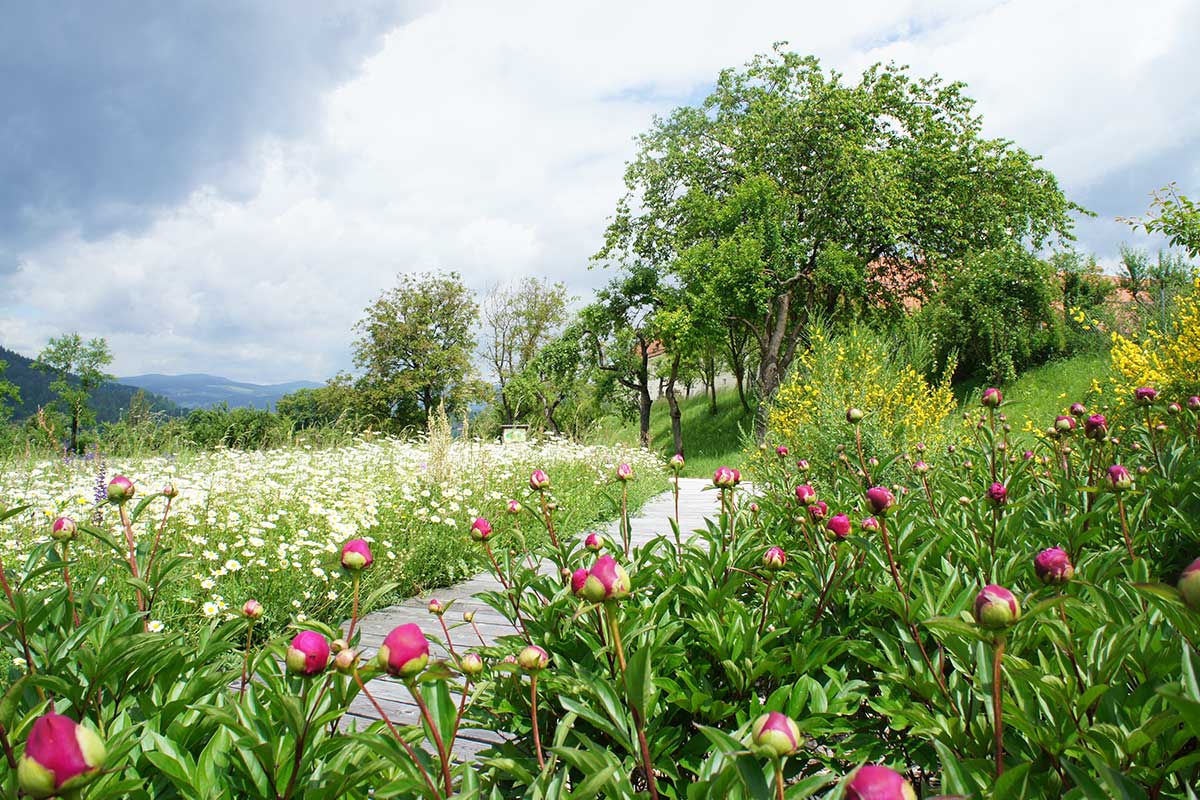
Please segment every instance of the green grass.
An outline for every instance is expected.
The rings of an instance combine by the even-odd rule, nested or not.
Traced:
[[[709,477],[716,468],[723,465],[739,466],[743,459],[744,436],[753,431],[753,417],[745,412],[734,389],[717,392],[717,414],[712,414],[706,397],[701,393],[695,393],[689,398],[682,398],[680,403],[683,440],[686,465],[683,475],[689,477]],[[651,428],[651,449],[666,459],[674,453],[668,404],[664,397],[652,405]],[[603,419],[594,437],[597,443],[635,446],[638,441],[638,427],[636,419],[631,421],[613,417]]]

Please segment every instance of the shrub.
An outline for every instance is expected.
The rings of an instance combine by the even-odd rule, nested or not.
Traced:
[[[1134,389],[1143,386],[1151,386],[1164,390],[1193,394],[1200,390],[1200,275],[1194,279],[1192,292],[1179,298],[1174,320],[1175,330],[1169,333],[1151,325],[1142,335],[1133,334],[1128,337],[1113,333],[1111,356],[1114,369],[1117,374],[1116,389],[1120,397],[1130,397]]]

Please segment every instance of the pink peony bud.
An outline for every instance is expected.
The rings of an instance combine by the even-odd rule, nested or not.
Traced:
[[[510,514],[516,515],[520,513],[522,509],[521,503],[514,499],[509,499],[506,504],[506,511]]]
[[[996,505],[1001,505],[1005,503],[1007,499],[1007,488],[1001,483],[997,482],[993,482],[987,491],[987,495],[989,500]]]
[[[928,473],[930,468],[928,464],[922,460],[917,460],[913,465],[913,470],[917,473],[922,475]]]
[[[783,568],[787,560],[787,556],[783,549],[777,546],[771,546],[764,554],[762,563],[765,570],[775,571]]]
[[[813,487],[809,484],[801,484],[796,487],[795,492],[797,498],[804,506],[808,506],[817,501],[817,495]]]
[[[242,614],[247,618],[253,620],[259,619],[263,616],[264,610],[262,605],[256,599],[248,599],[244,604],[242,608]]]
[[[845,800],[917,800],[917,795],[908,781],[899,773],[885,766],[877,765],[865,765],[856,770],[850,777],[846,785]]]
[[[1177,586],[1186,605],[1193,611],[1200,611],[1200,557],[1183,570],[1179,579]]]
[[[778,445],[775,449],[776,454],[782,458],[787,457],[789,453],[789,449],[784,445]]]
[[[796,463],[797,469],[799,472],[804,473],[808,472],[810,468],[809,462],[805,459],[799,459]]]
[[[1044,584],[1053,585],[1066,583],[1074,577],[1074,568],[1066,551],[1059,547],[1051,547],[1038,553],[1034,562],[1035,571],[1039,580]]]
[[[58,541],[65,542],[75,539],[77,534],[77,524],[72,518],[63,516],[56,519],[52,526],[51,534],[52,538]]]
[[[1140,405],[1147,405],[1151,404],[1157,399],[1158,391],[1151,387],[1141,387],[1134,390],[1134,396],[1135,402]]]
[[[871,532],[878,532],[881,526],[878,520],[874,517],[867,517],[862,521],[861,526],[864,531]]]
[[[484,542],[492,535],[492,527],[489,521],[485,518],[480,517],[473,520],[470,530],[470,535],[473,540],[479,542]]]
[[[1074,417],[1081,417],[1087,414],[1086,408],[1082,403],[1076,402],[1070,406],[1069,412]]]
[[[1187,400],[1187,405],[1190,410],[1200,410],[1200,396],[1190,396]]]
[[[849,423],[856,424],[860,422],[864,417],[864,412],[860,409],[853,407],[846,410],[846,418]]]
[[[826,538],[831,541],[838,541],[846,539],[850,535],[851,529],[851,523],[849,517],[844,514],[838,514],[831,517],[826,524]]]
[[[474,621],[475,613],[473,610],[467,610],[462,613],[462,618],[465,623],[471,623]]]
[[[534,645],[529,645],[524,648],[517,657],[517,663],[520,668],[528,672],[537,672],[543,670],[548,665],[549,659],[548,653],[541,647]]]
[[[341,551],[341,566],[348,571],[357,572],[369,567],[373,562],[373,557],[368,543],[363,539],[351,539],[344,544]]]
[[[441,616],[446,612],[448,608],[447,604],[441,603],[443,602],[436,598],[431,598],[426,606],[429,613],[437,616]]]
[[[459,662],[459,668],[462,673],[470,678],[476,678],[484,671],[484,663],[481,657],[476,653],[471,652],[464,655]]]
[[[1098,414],[1092,414],[1084,421],[1084,429],[1086,437],[1096,440],[1103,440],[1108,434],[1107,421],[1104,415]]]
[[[136,490],[132,482],[126,477],[122,475],[116,475],[109,483],[107,489],[107,497],[109,501],[118,504],[123,504],[130,500],[134,495]]]
[[[598,552],[604,547],[604,539],[598,534],[593,532],[588,534],[585,538],[585,548],[592,552]]]
[[[827,504],[823,501],[818,500],[808,506],[808,512],[811,519],[815,522],[819,522],[827,516],[828,510]]]
[[[179,495],[179,491],[176,485],[172,484],[168,484],[161,490],[161,494],[168,499],[173,499]]]
[[[681,453],[677,453],[668,460],[668,464],[673,472],[678,473],[685,467],[685,459]]]
[[[986,628],[997,629],[1008,627],[1018,620],[1021,612],[1020,605],[1016,597],[1006,588],[993,584],[988,584],[978,595],[975,602],[974,616],[978,624]]]
[[[325,670],[329,663],[331,652],[329,642],[319,633],[309,630],[303,630],[295,636],[287,649],[285,660],[288,671],[294,674],[309,676],[318,674]]]
[[[420,673],[429,662],[429,643],[419,626],[414,623],[407,623],[394,628],[384,640],[376,656],[377,665],[393,677],[411,678]]]
[[[348,641],[342,637],[331,641],[331,651],[335,655],[349,648],[350,646]]]
[[[588,569],[581,567],[573,572],[571,578],[571,588],[572,594],[578,597],[582,597],[583,589],[588,577]]]
[[[589,602],[597,603],[610,600],[622,600],[629,596],[631,589],[630,579],[624,568],[609,554],[599,557],[588,573],[580,593]]]
[[[997,388],[991,387],[984,390],[981,397],[981,405],[988,408],[995,408],[1001,405],[1003,398],[1001,391]]]
[[[737,485],[740,480],[740,471],[723,465],[714,472],[713,481],[714,486],[721,488],[731,488]]]
[[[751,727],[751,741],[757,747],[765,749],[780,758],[794,753],[803,744],[803,738],[797,725],[791,718],[779,712],[772,711],[758,717]]]
[[[1035,454],[1029,450],[1025,450],[1022,454],[1022,459],[1026,461],[1031,460],[1035,458]]]
[[[1180,404],[1176,402],[1172,402],[1167,405],[1167,410],[1168,414],[1173,415],[1178,415],[1183,410]]]
[[[894,505],[895,499],[891,491],[882,486],[876,486],[867,490],[866,497],[868,504],[875,514],[885,514]]]
[[[540,469],[533,471],[528,482],[532,490],[539,491],[544,491],[550,488],[550,479],[546,472]]]
[[[623,482],[631,480],[634,478],[634,472],[630,464],[622,463],[616,467],[616,477],[618,480]]]
[[[96,777],[107,756],[105,745],[95,732],[65,716],[50,712],[39,717],[33,724],[17,769],[18,785],[27,796],[38,798],[67,795]]]
[[[1060,415],[1055,418],[1054,429],[1060,433],[1066,433],[1072,431],[1076,428],[1076,423],[1074,418],[1070,416]]]
[[[337,652],[333,660],[333,666],[336,671],[341,674],[352,674],[358,665],[359,657],[358,652],[347,647]]]
[[[1110,489],[1115,492],[1121,492],[1130,490],[1133,486],[1133,479],[1128,469],[1122,465],[1114,464],[1107,469],[1107,477]]]

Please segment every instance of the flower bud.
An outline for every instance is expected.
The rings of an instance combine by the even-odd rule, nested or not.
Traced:
[[[471,610],[467,610],[462,613],[462,618],[464,622],[469,624],[474,622],[475,615],[475,611]]]
[[[416,623],[407,623],[394,628],[384,640],[376,656],[377,665],[393,677],[411,678],[420,673],[429,662],[429,644],[424,634]]]
[[[342,547],[340,561],[343,568],[352,572],[358,572],[370,566],[373,562],[373,557],[368,543],[363,538],[348,540]]]
[[[543,670],[548,665],[549,659],[548,653],[541,647],[534,645],[529,645],[524,648],[517,657],[517,663],[520,668],[528,672],[537,672]]]
[[[917,795],[909,782],[898,772],[882,765],[864,765],[853,773],[846,785],[845,796],[846,800],[917,800]]]
[[[1122,465],[1114,464],[1107,469],[1107,479],[1111,490],[1118,493],[1130,490],[1133,486],[1133,479],[1128,469]]]
[[[264,610],[262,605],[256,599],[248,599],[244,604],[242,608],[242,614],[247,618],[253,620],[258,620],[263,616]]]
[[[1084,430],[1087,437],[1098,441],[1106,438],[1108,432],[1106,416],[1099,414],[1092,414],[1084,421]]]
[[[536,491],[544,491],[550,488],[550,479],[546,472],[540,469],[532,471],[529,482],[530,488]]]
[[[847,408],[846,415],[847,422],[854,424],[861,422],[864,417],[864,412],[860,409],[855,407]]]
[[[492,527],[489,521],[485,518],[480,517],[473,520],[470,530],[470,535],[473,540],[477,542],[484,542],[492,535]]]
[[[781,444],[781,445],[776,446],[775,451],[778,456],[782,458],[787,457],[789,453],[787,446]]]
[[[851,523],[847,515],[843,514],[838,514],[831,517],[826,524],[826,538],[830,541],[838,541],[846,539],[849,535],[851,531]]]
[[[862,521],[861,526],[864,531],[875,533],[880,530],[880,522],[874,517],[867,517]]]
[[[629,596],[631,589],[630,579],[624,568],[610,555],[604,555],[599,558],[588,572],[580,592],[581,596],[590,602],[595,603],[611,600],[622,600]],[[572,576],[572,583],[576,579]]]
[[[484,663],[481,657],[476,653],[471,652],[464,655],[459,662],[459,668],[462,673],[470,678],[476,678],[484,671]]]
[[[1158,391],[1151,387],[1140,387],[1134,390],[1135,403],[1139,405],[1150,405],[1157,399]]]
[[[1196,558],[1181,574],[1177,586],[1187,607],[1194,611],[1200,611],[1200,558]]]
[[[927,473],[930,468],[928,464],[922,460],[919,460],[914,463],[912,468],[915,473],[923,475]]]
[[[988,408],[995,408],[1001,405],[1003,398],[1001,391],[997,388],[991,387],[984,390],[981,397],[981,405]]]
[[[810,468],[809,462],[805,459],[799,459],[796,463],[797,469],[799,472],[804,473],[808,472]]]
[[[331,651],[335,655],[345,650],[349,649],[350,646],[347,640],[343,638],[339,638],[331,641]]]
[[[334,669],[341,674],[352,674],[357,666],[359,659],[359,654],[354,650],[347,647],[337,652],[333,660]]]
[[[1008,589],[994,584],[988,584],[978,595],[975,601],[974,617],[981,626],[991,629],[1001,629],[1010,626],[1019,619],[1021,611],[1019,601]]]
[[[713,481],[714,486],[724,489],[735,487],[740,480],[740,471],[723,465],[714,472]]]
[[[769,571],[775,571],[783,568],[787,560],[787,556],[783,549],[777,546],[771,546],[764,554],[762,562],[763,568]]]
[[[627,463],[620,463],[616,469],[616,476],[617,480],[624,482],[634,478],[634,472],[631,466]]]
[[[796,497],[803,505],[808,506],[813,504],[817,500],[817,496],[813,487],[809,484],[801,484],[796,487],[795,492]]]
[[[987,492],[988,499],[995,505],[1001,505],[1005,503],[1007,499],[1007,488],[1001,483],[997,482],[993,482]]]
[[[583,589],[588,577],[588,569],[581,567],[573,572],[571,578],[571,588],[572,594],[578,597],[582,597]]]
[[[673,472],[678,473],[682,471],[685,465],[685,459],[681,453],[675,453],[668,461],[668,465]]]
[[[1082,403],[1076,402],[1070,406],[1069,413],[1074,417],[1083,417],[1087,412],[1086,408]]]
[[[592,552],[598,552],[604,547],[604,539],[598,534],[593,532],[588,534],[585,539],[585,548]]]
[[[285,660],[286,665],[289,672],[305,676],[315,675],[325,670],[329,663],[331,652],[329,642],[319,632],[308,630],[303,630],[295,636],[287,649]]]
[[[1051,547],[1038,553],[1034,562],[1035,571],[1039,580],[1043,583],[1049,585],[1056,585],[1068,582],[1074,577],[1074,568],[1066,551],[1059,547]]]
[[[1190,410],[1200,410],[1200,396],[1190,396],[1187,400],[1187,405]]]
[[[823,501],[817,500],[808,506],[808,512],[811,519],[815,522],[819,522],[827,517],[828,509],[827,504]]]
[[[1034,460],[1035,456],[1034,452],[1030,450],[1025,450],[1022,454],[1022,459],[1026,461]]]
[[[107,497],[109,501],[118,504],[123,504],[132,499],[136,491],[132,482],[126,477],[122,475],[116,475],[109,483],[107,489]]]
[[[67,542],[76,538],[77,532],[77,524],[72,518],[63,516],[56,519],[52,526],[51,535],[53,539],[63,542]]]
[[[885,514],[894,505],[895,499],[891,491],[881,486],[876,486],[867,490],[866,497],[868,504],[875,514]]]
[[[448,606],[436,598],[431,598],[427,605],[428,613],[441,617],[446,611]]]
[[[782,758],[795,752],[803,742],[803,738],[797,725],[791,718],[779,712],[772,711],[758,717],[751,727],[751,741],[755,746],[769,751],[776,757]]]
[[[1072,416],[1060,415],[1056,417],[1054,425],[1055,430],[1061,433],[1069,432],[1074,430],[1076,426],[1075,420]]]
[[[175,484],[168,484],[161,490],[161,494],[168,499],[173,499],[179,495],[179,490]]]
[[[506,509],[507,513],[515,515],[520,513],[522,509],[521,504],[516,499],[509,499],[506,504]],[[490,529],[490,523],[489,525],[489,531]]]
[[[38,798],[65,795],[86,784],[98,774],[107,756],[105,745],[98,735],[90,728],[79,724],[65,716],[50,712],[39,717],[32,726],[17,768],[18,785],[27,796]]]
[[[1182,412],[1182,408],[1178,402],[1172,402],[1167,405],[1167,410],[1168,414],[1174,416]]]

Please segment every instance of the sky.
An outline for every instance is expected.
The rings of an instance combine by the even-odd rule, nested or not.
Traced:
[[[1174,180],[1186,194],[1200,195],[1200,78],[1194,51],[1200,32],[1200,4],[1190,0],[1129,2],[1030,0],[951,0],[864,2],[427,2],[301,0],[155,3],[0,3],[0,344],[31,356],[64,331],[108,338],[115,374],[206,372],[259,383],[324,378],[350,366],[354,323],[402,271],[455,270],[477,291],[529,274],[563,281],[581,298],[610,277],[588,265],[623,189],[623,168],[654,116],[703,99],[722,68],[737,67],[781,41],[852,77],[876,61],[909,64],[915,74],[964,81],[985,121],[985,135],[1013,140],[1056,174],[1068,197],[1096,213],[1077,225],[1078,246],[1112,267],[1122,242],[1152,250],[1159,245],[1114,219],[1144,214],[1152,190]]]

